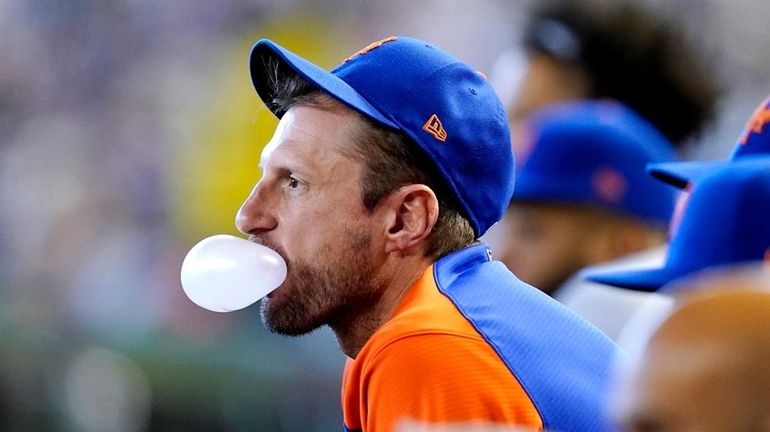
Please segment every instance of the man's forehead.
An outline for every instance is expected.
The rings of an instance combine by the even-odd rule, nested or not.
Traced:
[[[355,115],[351,110],[329,109],[325,106],[299,105],[289,109],[278,124],[272,138],[264,148],[260,157],[260,168],[265,169],[275,168],[308,175],[333,175],[335,170],[343,169],[341,165],[349,161],[359,165],[361,162],[352,151],[359,126]]]
[[[281,119],[271,139],[262,151],[259,165],[264,166],[272,159],[277,156],[284,157],[316,157],[326,153],[338,153],[353,137],[355,124],[353,114],[350,110],[333,109],[309,105],[298,105],[289,109]]]

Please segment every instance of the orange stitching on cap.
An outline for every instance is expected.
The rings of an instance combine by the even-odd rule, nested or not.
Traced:
[[[770,120],[770,108],[767,107],[768,102],[770,102],[770,98],[768,98],[756,109],[747,123],[744,131],[739,139],[739,143],[743,145],[747,143],[749,136],[753,133],[762,133],[764,127]]]
[[[391,36],[374,42],[368,45],[362,49],[353,54],[344,60],[344,62],[347,62],[358,56],[363,55],[374,49],[379,47],[388,42],[397,40],[397,36]]]
[[[440,120],[435,113],[433,114],[424,125],[422,129],[429,133],[433,136],[433,137],[442,142],[445,142],[447,138],[447,133],[444,128]]]
[[[692,182],[688,182],[684,189],[679,194],[677,197],[674,208],[669,224],[668,233],[669,239],[673,239],[678,231],[687,208],[689,204],[689,200],[694,190],[694,186]]]

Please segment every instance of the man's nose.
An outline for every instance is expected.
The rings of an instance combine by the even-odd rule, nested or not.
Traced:
[[[267,191],[258,184],[257,184],[240,208],[235,219],[235,223],[237,228],[241,233],[249,235],[254,235],[274,229],[277,225],[277,220],[273,214],[274,209],[267,195]]]

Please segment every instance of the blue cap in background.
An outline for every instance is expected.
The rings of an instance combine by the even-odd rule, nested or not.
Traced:
[[[633,217],[657,225],[666,225],[672,213],[675,197],[671,190],[650,178],[645,171],[646,164],[671,160],[675,157],[672,145],[656,128],[629,108],[617,102],[604,100],[574,102],[550,106],[535,113],[529,121],[528,143],[524,143],[525,153],[519,155],[513,201],[522,202],[560,203],[595,206],[614,213]]]
[[[766,126],[770,121],[770,96],[760,104],[749,119],[735,146],[729,159],[717,161],[692,161],[673,163],[653,164],[648,167],[649,173],[660,180],[680,188],[685,188],[690,180],[708,173],[733,161],[739,160],[747,156],[770,155],[770,132]]]
[[[662,286],[676,279],[707,268],[764,260],[770,250],[770,156],[756,156],[746,158],[714,169],[711,173],[695,178],[691,184],[692,191],[687,199],[681,221],[669,245],[667,260],[664,267],[646,270],[606,272],[585,272],[586,278],[595,282],[642,291],[656,291]]]
[[[346,60],[330,72],[315,65],[269,40],[264,39],[257,42],[251,51],[250,66],[252,82],[261,99],[270,107],[274,96],[267,74],[271,73],[267,65],[277,61],[281,69],[279,77],[297,74],[305,78],[315,87],[382,126],[401,131],[411,138],[434,163],[443,180],[452,191],[478,237],[501,218],[509,202],[513,188],[514,164],[507,118],[501,102],[482,74],[444,51],[420,40],[401,36],[387,38],[369,45]],[[280,118],[284,113],[274,110],[275,115]]]

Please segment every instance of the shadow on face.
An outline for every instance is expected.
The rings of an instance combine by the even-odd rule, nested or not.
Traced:
[[[603,263],[661,244],[666,240],[662,230],[630,217],[620,216],[598,208],[573,204],[555,203],[512,202],[499,224],[491,229],[485,240],[489,240],[495,254],[517,277],[549,294],[553,292],[580,270],[586,267]]]
[[[589,263],[590,231],[591,212],[573,207],[530,203],[512,203],[503,219],[494,229],[493,235],[500,237],[499,246],[494,252],[516,276],[548,293],[553,291],[574,273]]]

